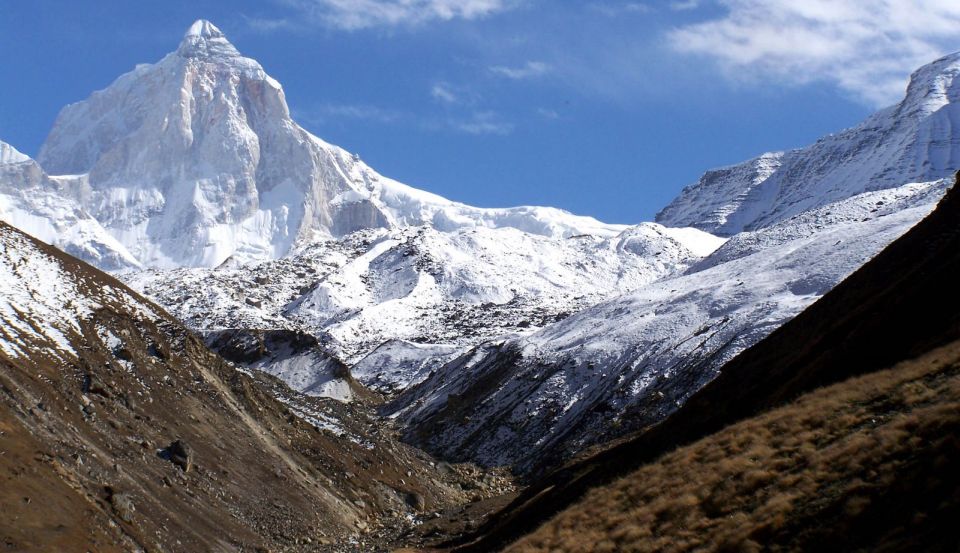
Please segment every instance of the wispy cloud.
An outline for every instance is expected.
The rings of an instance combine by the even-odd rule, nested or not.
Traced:
[[[649,4],[638,2],[594,2],[587,5],[588,8],[603,15],[610,17],[615,17],[627,14],[644,14],[652,12],[653,8]]]
[[[274,29],[281,28],[280,22],[289,25],[318,25],[350,31],[374,28],[415,26],[433,22],[440,22],[460,19],[469,20],[484,18],[513,8],[523,0],[275,0],[297,11],[295,17],[273,20],[260,21],[259,30],[267,30],[272,25]],[[251,26],[257,30],[258,20],[250,20]]]
[[[258,33],[269,33],[284,30],[295,29],[296,27],[292,19],[283,18],[252,17],[243,15],[242,17],[249,29]]]
[[[451,121],[450,126],[455,130],[474,135],[509,135],[514,131],[514,126],[511,122],[504,121],[497,113],[490,111],[474,113],[468,120]]]
[[[704,56],[717,62],[732,79],[775,79],[780,83],[801,84],[817,81],[832,82],[867,104],[880,106],[892,103],[902,96],[907,77],[912,69],[960,47],[957,31],[960,26],[960,3],[955,0],[880,0],[857,2],[838,2],[834,0],[719,0],[727,12],[715,19],[678,28],[669,33],[669,43],[676,51]]]
[[[677,11],[685,11],[697,9],[700,6],[701,2],[700,0],[677,0],[670,3],[670,9]]]
[[[410,115],[401,111],[372,105],[358,104],[318,104],[305,109],[296,109],[293,115],[297,120],[314,125],[325,124],[337,120],[369,121],[374,123],[387,124],[395,123],[410,119]]]
[[[430,94],[433,99],[445,104],[452,105],[460,103],[461,99],[459,94],[453,91],[452,87],[448,84],[444,83],[436,83],[431,88]]]
[[[294,119],[310,128],[317,130],[325,126],[346,122],[352,125],[359,121],[376,125],[399,125],[409,128],[435,133],[455,133],[473,135],[510,135],[516,127],[494,111],[472,111],[466,110],[460,113],[432,114],[419,113],[363,104],[339,104],[329,103],[294,109],[292,114]]]
[[[520,80],[533,78],[542,76],[548,73],[552,69],[549,65],[543,62],[537,61],[529,61],[520,67],[496,66],[490,67],[490,70],[493,74],[515,80]]]

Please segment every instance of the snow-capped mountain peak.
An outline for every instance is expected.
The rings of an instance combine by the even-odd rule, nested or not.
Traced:
[[[210,21],[203,19],[199,19],[194,22],[184,35],[184,40],[191,39],[222,39],[226,40],[226,38],[222,31]]]
[[[960,51],[941,58],[920,68],[911,75],[905,99],[899,106],[900,111],[906,116],[928,115],[949,104],[960,101]]]
[[[179,55],[184,57],[233,56],[240,56],[239,52],[228,40],[221,30],[209,21],[201,19],[196,21],[186,32],[177,51]]]
[[[476,227],[509,228],[556,238],[590,234],[608,239],[626,228],[548,208],[530,207],[494,209],[473,208],[384,178],[353,155],[310,134],[292,119],[282,88],[255,60],[243,56],[214,24],[200,19],[188,29],[177,50],[154,64],[142,64],[83,101],[64,107],[37,159],[49,175],[69,175],[81,179],[88,190],[77,196],[82,206],[142,267],[216,267],[228,259],[241,263],[281,258],[316,241],[341,237],[362,229],[395,229],[426,224],[442,231]]]

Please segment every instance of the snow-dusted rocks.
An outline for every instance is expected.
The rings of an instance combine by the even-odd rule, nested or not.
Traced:
[[[34,240],[16,229],[0,221],[0,343],[0,352],[11,359],[47,360],[55,362],[74,361],[77,355],[76,346],[84,341],[84,330],[80,325],[95,311],[106,305],[121,305],[125,309],[149,317],[160,318],[154,308],[119,285],[104,286],[86,274],[81,264],[52,248],[45,249]],[[119,339],[104,332],[100,336],[108,346]]]
[[[705,233],[676,231],[654,224],[643,224],[606,239],[590,235],[558,239],[526,233],[513,228],[489,229],[483,227],[443,233],[427,226],[384,233],[372,239],[367,250],[318,282],[309,293],[288,307],[287,317],[329,338],[337,354],[351,364],[386,340],[403,339],[422,343],[472,345],[501,333],[529,331],[616,294],[630,291],[664,276],[679,272],[701,258],[694,250],[715,249],[722,241]]]
[[[514,229],[478,227],[442,232],[428,226],[358,231],[340,239],[316,243],[282,259],[244,266],[226,266],[216,269],[151,270],[123,276],[136,288],[155,299],[195,329],[207,335],[223,330],[247,328],[301,330],[320,337],[326,351],[354,367],[354,375],[360,382],[385,391],[397,391],[422,378],[441,358],[504,333],[529,333],[599,301],[632,290],[667,275],[678,274],[724,242],[696,229],[670,229],[650,223],[631,227],[608,239],[586,234],[563,239],[540,236]],[[287,382],[300,389],[316,389],[314,383],[299,379]],[[285,380],[284,369],[269,370]]]
[[[436,370],[461,352],[461,348],[445,344],[419,344],[397,339],[393,339],[383,343],[350,368],[352,376],[370,388],[388,394],[397,392],[420,382],[429,375],[431,371]]]
[[[715,234],[729,236],[741,231],[765,227],[800,213],[867,191],[896,187],[905,183],[930,181],[951,176],[960,164],[960,134],[957,130],[960,115],[960,52],[935,61],[913,73],[904,101],[872,116],[856,127],[825,137],[808,147],[787,152],[767,154],[741,164],[708,172],[659,213],[656,221],[669,226],[693,226]]]

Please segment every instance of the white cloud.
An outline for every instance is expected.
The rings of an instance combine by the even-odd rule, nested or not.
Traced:
[[[670,8],[677,11],[683,11],[697,9],[700,5],[700,0],[678,0],[670,3]]]
[[[914,69],[960,47],[960,0],[866,0],[860,1],[810,0],[719,0],[727,12],[718,18],[677,28],[669,32],[668,40],[674,50],[715,59],[732,79],[771,79],[788,84],[804,84],[816,81],[832,82],[862,101],[875,106],[888,105],[902,97],[908,74]]]
[[[474,113],[471,118],[465,121],[455,121],[450,124],[454,129],[468,134],[477,135],[507,135],[513,132],[514,128],[513,124],[502,120],[495,112],[482,112]]]
[[[459,103],[460,99],[459,95],[452,90],[450,86],[444,83],[436,83],[431,89],[431,96],[442,103],[451,105]]]
[[[615,17],[627,14],[645,14],[654,11],[648,4],[637,2],[625,2],[621,3],[611,2],[596,2],[588,4],[588,8],[609,17]]]
[[[520,0],[280,0],[285,4],[297,9],[306,21],[345,30],[356,30],[379,27],[413,26],[436,21],[448,21],[458,19],[470,20],[482,18],[513,8]]]
[[[549,65],[545,63],[537,61],[529,61],[521,67],[493,66],[489,70],[496,75],[515,80],[520,80],[534,78],[547,74],[551,69]]]

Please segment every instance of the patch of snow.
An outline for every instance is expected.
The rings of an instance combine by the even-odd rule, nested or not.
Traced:
[[[463,348],[447,344],[419,344],[397,339],[393,339],[383,343],[350,368],[352,376],[367,387],[386,393],[393,393],[417,384],[425,379],[430,373],[463,352]]]
[[[83,293],[78,282],[64,270],[58,261],[36,248],[27,237],[7,227],[0,227],[0,286],[0,346],[10,357],[24,357],[36,354],[45,354],[55,358],[65,359],[77,355],[72,342],[80,333],[79,320],[88,316],[97,305]]]

